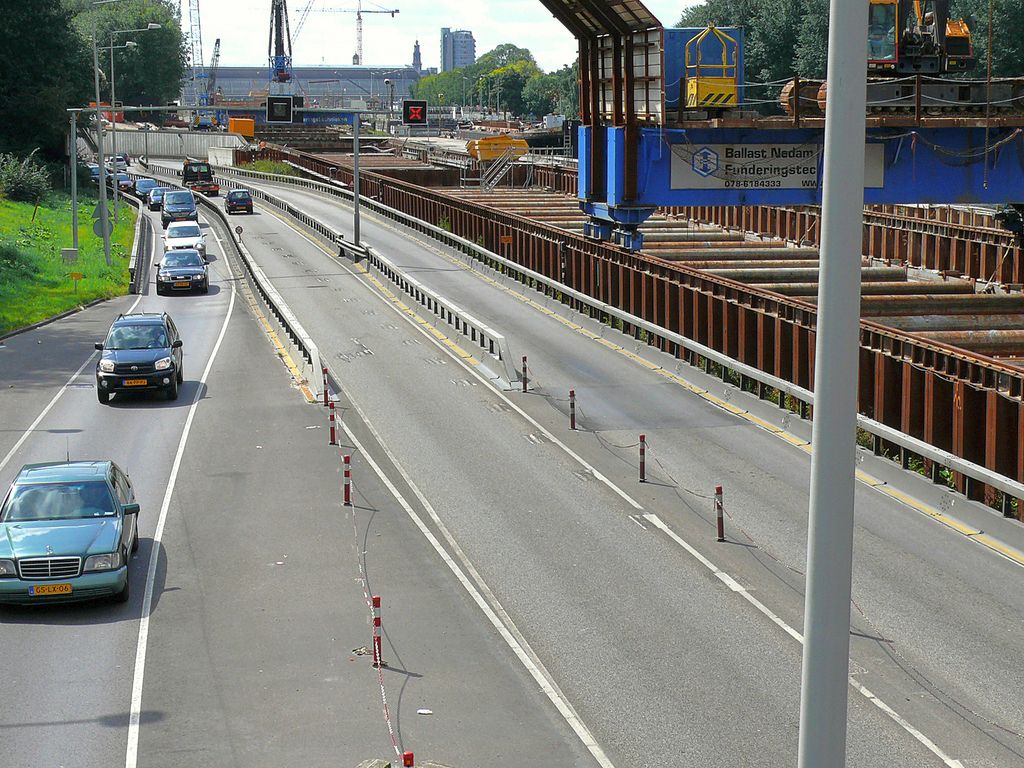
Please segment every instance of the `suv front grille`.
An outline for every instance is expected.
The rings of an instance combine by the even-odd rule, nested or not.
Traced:
[[[67,578],[71,578],[79,576],[81,569],[81,557],[53,557],[51,558],[36,558],[19,560],[18,564],[21,578],[31,580]]]
[[[120,375],[142,374],[155,372],[155,363],[121,363],[114,366],[114,373]]]

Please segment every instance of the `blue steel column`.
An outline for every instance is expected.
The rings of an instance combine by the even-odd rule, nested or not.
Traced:
[[[841,768],[845,765],[855,469],[855,445],[862,230],[865,142],[867,3],[831,0],[822,205],[822,232],[816,342],[810,500],[798,767],[803,768]]]

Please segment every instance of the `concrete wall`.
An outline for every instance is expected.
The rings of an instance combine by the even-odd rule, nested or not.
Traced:
[[[151,158],[181,158],[186,156],[200,158],[207,158],[210,147],[246,147],[246,141],[239,135],[219,132],[198,132],[165,130],[149,131],[127,130],[117,130],[116,147],[118,153],[125,152],[132,156],[139,156],[148,153]],[[111,134],[108,130],[104,137],[104,148],[109,155]]]
[[[211,164],[221,166],[234,166],[234,147],[210,147],[208,151],[208,159]]]

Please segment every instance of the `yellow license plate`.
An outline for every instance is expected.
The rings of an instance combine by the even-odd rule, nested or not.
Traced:
[[[190,283],[187,281],[180,281],[174,283],[174,287],[179,288],[186,288],[190,286]]]
[[[146,386],[148,383],[147,379],[125,379],[124,382],[124,386]]]
[[[72,594],[72,584],[68,583],[56,583],[52,584],[37,585],[29,588],[29,594],[34,596],[49,595]]]

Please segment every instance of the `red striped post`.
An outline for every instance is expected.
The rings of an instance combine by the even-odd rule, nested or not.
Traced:
[[[403,768],[414,768],[414,753],[411,751],[407,751],[402,754],[403,764]]]
[[[645,455],[646,451],[645,434],[640,434],[639,443],[639,482],[645,482]]]
[[[382,657],[381,624],[381,600],[380,596],[374,595],[371,599],[372,603],[373,623],[373,666],[378,667],[385,666]]]
[[[330,440],[329,445],[334,446],[338,445],[336,434],[336,417],[335,402],[332,400],[329,405],[330,410],[329,414],[330,426]]]
[[[522,392],[527,392],[528,381],[527,372],[527,356],[523,354],[522,359]]]
[[[328,370],[326,366],[322,366],[323,388],[323,403],[324,407],[329,407],[328,375]]]
[[[569,392],[570,414],[570,430],[576,430],[576,413],[575,390],[570,388]]]
[[[343,457],[344,469],[344,506],[351,506],[351,492],[350,488],[351,484],[351,478],[350,455],[346,455]]]
[[[716,485],[715,492],[714,504],[717,522],[717,541],[721,542],[725,542],[724,523],[724,515],[723,490],[721,485]]]

